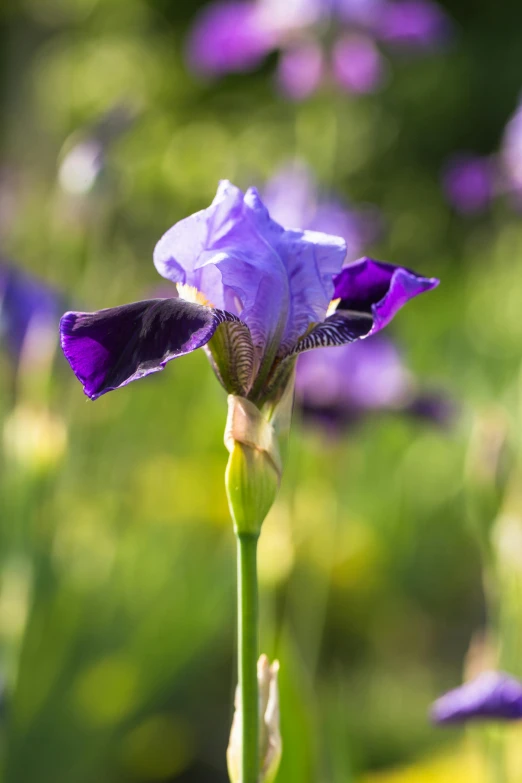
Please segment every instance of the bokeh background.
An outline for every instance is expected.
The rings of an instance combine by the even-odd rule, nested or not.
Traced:
[[[47,284],[33,296],[51,298],[45,321],[36,319],[15,346],[8,341],[4,300],[0,386],[0,683],[0,778],[3,783],[226,783],[225,757],[235,683],[235,551],[223,485],[225,397],[201,352],[170,364],[164,373],[89,403],[56,346],[57,319],[64,309],[96,309],[171,291],[151,264],[154,243],[173,222],[210,203],[220,177],[260,187],[291,160],[309,167],[320,188],[361,209],[378,210],[379,224],[363,252],[441,279],[440,289],[409,304],[389,329],[418,388],[441,397],[449,414],[436,420],[401,410],[372,411],[326,430],[297,410],[289,445],[281,494],[263,529],[260,557],[262,649],[279,660],[284,753],[278,783],[356,783],[480,780],[483,770],[469,736],[430,725],[428,707],[440,692],[459,683],[470,642],[486,625],[481,551],[470,521],[470,441],[478,422],[493,422],[494,437],[508,435],[514,465],[518,446],[522,344],[522,226],[520,209],[505,193],[464,215],[448,202],[441,181],[447,161],[462,150],[482,156],[497,154],[522,90],[522,7],[519,1],[443,0],[452,31],[445,45],[417,56],[390,54],[387,82],[373,94],[353,95],[329,85],[301,101],[289,100],[274,85],[277,52],[252,71],[206,80],[189,71],[183,51],[201,2],[157,0],[4,0],[0,12],[1,62],[0,253],[4,263]],[[514,600],[509,623],[515,636],[522,619]],[[516,568],[522,556],[516,534],[509,548]],[[522,675],[522,659],[514,656],[510,670]],[[476,480],[482,489],[491,477],[487,471]]]

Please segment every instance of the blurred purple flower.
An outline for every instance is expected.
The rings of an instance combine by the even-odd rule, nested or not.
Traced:
[[[190,67],[196,72],[207,76],[252,70],[260,64],[269,51],[276,47],[278,42],[274,32],[267,24],[267,18],[262,12],[260,4],[246,0],[223,0],[206,5],[198,16],[187,43],[187,56]]]
[[[320,352],[312,352],[299,357],[296,375],[296,404],[306,420],[319,423],[333,434],[338,434],[342,428],[373,412],[399,411],[417,418],[428,420],[445,427],[452,417],[453,409],[446,395],[429,392],[430,405],[423,405],[428,395],[419,392],[413,375],[406,367],[396,344],[389,338],[380,334],[337,349],[328,348]]]
[[[276,76],[280,90],[293,100],[303,100],[317,90],[324,76],[325,65],[322,48],[313,41],[308,41],[286,49],[281,53]]]
[[[409,50],[429,49],[444,42],[450,24],[442,9],[432,0],[284,0],[218,0],[203,8],[197,17],[187,43],[187,61],[192,70],[206,76],[219,76],[229,72],[248,71],[258,66],[270,51],[280,50],[281,54],[277,72],[277,82],[288,97],[297,100],[305,99],[324,82],[333,81],[344,90],[357,94],[371,92],[381,86],[385,72],[385,62],[376,45],[376,41]],[[336,33],[330,48],[332,29]]]
[[[363,248],[375,241],[382,229],[382,219],[376,206],[353,207],[334,197],[321,195],[317,184],[310,169],[304,165],[296,163],[283,166],[266,184],[263,190],[263,199],[273,218],[286,227],[300,227],[311,230],[342,237],[347,244],[347,260],[354,260],[362,253]]]
[[[408,399],[412,380],[393,341],[379,335],[353,345],[346,345],[340,348],[328,348],[319,352],[311,352],[299,357],[296,375],[296,404],[309,416],[335,424],[341,424],[359,415],[363,411],[402,407]]]
[[[49,342],[56,343],[56,330],[64,301],[58,292],[42,281],[8,263],[0,262],[0,341],[16,364],[27,349],[30,341],[31,354],[38,355],[49,348]]]
[[[460,153],[450,159],[443,170],[442,179],[443,190],[450,204],[458,211],[464,214],[475,214],[485,211],[491,203],[494,193],[495,168],[494,161],[488,157],[478,156],[468,153]]]
[[[332,69],[335,81],[348,92],[359,94],[375,92],[384,82],[386,71],[386,65],[384,60],[373,40],[369,36],[358,34],[344,35],[335,42],[332,53]]]
[[[424,50],[441,45],[448,39],[450,32],[449,20],[439,5],[429,0],[395,0],[383,4],[376,25],[377,36],[384,42],[406,48]]]
[[[407,269],[364,258],[342,269],[347,247],[341,238],[318,232],[285,229],[271,218],[254,187],[244,193],[229,182],[223,181],[211,206],[175,224],[156,245],[153,261],[160,274],[177,284],[179,298],[147,300],[91,313],[66,312],[61,321],[61,344],[67,359],[91,400],[163,368],[168,361],[206,345],[219,380],[228,392],[245,396],[257,403],[275,399],[292,374],[296,357],[302,352],[321,347],[346,344],[383,329],[408,300],[439,285],[437,280],[419,276]]]
[[[336,0],[284,0],[256,0],[256,4],[260,10],[265,23],[278,32],[279,42],[285,38],[290,37],[293,33],[309,29],[318,24],[323,23],[329,19]]]
[[[433,721],[440,724],[451,723],[461,723],[471,720],[517,720],[522,718],[522,682],[505,673],[496,671],[487,671],[470,681],[440,697],[433,705],[431,715]]]
[[[383,12],[384,7],[388,4],[389,0],[332,0],[332,4],[339,19],[357,29],[375,30],[379,19]]]

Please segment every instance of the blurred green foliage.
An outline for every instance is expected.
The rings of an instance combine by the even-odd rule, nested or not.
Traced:
[[[500,405],[518,434],[519,374],[522,339],[522,223],[503,203],[482,219],[465,220],[452,214],[440,192],[439,173],[446,156],[459,148],[493,152],[521,89],[522,5],[516,0],[491,4],[446,0],[457,30],[450,50],[414,61],[394,60],[393,80],[380,95],[356,99],[325,92],[300,105],[287,102],[273,92],[272,60],[257,72],[203,85],[185,71],[183,38],[200,3],[133,0],[7,0],[0,11],[2,48],[0,229],[1,253],[63,289],[72,304],[89,310],[133,300],[164,286],[150,262],[153,244],[174,221],[209,203],[222,176],[244,185],[263,182],[281,164],[296,156],[311,164],[321,182],[354,201],[378,204],[387,229],[371,254],[443,279],[439,291],[411,304],[392,327],[420,381],[444,388],[459,403],[459,420],[446,432],[392,414],[368,419],[335,444],[295,421],[281,495],[263,530],[261,554],[263,650],[280,658],[284,756],[278,779],[281,783],[348,783],[368,771],[406,763],[434,752],[453,735],[437,733],[426,720],[427,706],[443,687],[457,683],[470,636],[484,621],[479,552],[466,521],[464,497],[465,452],[474,413]],[[225,782],[225,754],[234,690],[234,549],[223,484],[225,399],[201,353],[170,365],[164,373],[90,404],[59,355],[50,385],[26,366],[16,376],[4,357],[0,379],[3,450],[0,481],[0,672],[5,685],[1,733],[2,783]],[[88,192],[67,193],[57,177],[66,152],[117,106],[129,114],[129,124],[107,147],[105,166]]]

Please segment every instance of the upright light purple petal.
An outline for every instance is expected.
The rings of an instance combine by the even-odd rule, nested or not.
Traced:
[[[495,168],[493,159],[483,156],[479,156],[468,153],[460,153],[449,160],[444,169],[442,176],[442,186],[447,199],[452,206],[459,212],[465,214],[477,214],[486,210],[490,205],[494,192]]]
[[[375,91],[383,84],[386,74],[386,67],[385,62],[374,42],[369,37],[359,34],[353,34],[344,36],[335,43],[332,53],[332,69],[335,80],[339,86],[348,92],[359,94],[371,93]]]
[[[239,315],[250,328],[255,344],[263,349],[274,334],[282,331],[287,320],[289,305],[288,275],[276,247],[284,230],[270,219],[268,213],[253,190],[244,193],[230,183],[222,182],[211,206],[177,223],[159,240],[154,252],[154,262],[159,273],[174,282],[191,285],[202,293],[211,305]]]
[[[473,680],[447,693],[441,697],[433,704],[431,715],[433,721],[440,724],[453,723],[461,723],[471,720],[503,720],[507,721],[518,720],[522,718],[522,682],[505,673],[494,671],[489,671],[483,673]]]
[[[451,26],[448,18],[441,6],[431,0],[390,0],[382,6],[375,32],[384,42],[405,48],[422,50],[431,48],[439,45],[447,40],[451,32]]]
[[[177,223],[157,244],[154,254],[154,262],[160,274],[175,282],[189,284],[202,293],[212,305],[238,315],[250,329],[255,345],[262,351],[275,340],[286,344],[307,329],[310,323],[324,319],[333,288],[332,276],[341,266],[347,249],[342,239],[313,232],[288,231],[271,219],[256,190],[252,187],[245,194],[229,183],[223,182],[211,207]]]
[[[65,355],[73,371],[84,387],[85,394],[93,400],[110,391],[126,385],[132,381],[161,370],[170,360],[195,350],[208,342],[221,322],[235,317],[229,314],[178,299],[157,299],[143,301],[90,313],[68,312],[62,318],[60,324],[61,344]]]
[[[261,14],[258,4],[252,0],[223,0],[206,5],[197,17],[187,42],[187,58],[189,66],[197,73],[208,76],[252,70],[260,64],[269,51],[277,45],[277,38],[274,31],[265,21],[265,15]]]
[[[283,51],[279,60],[276,77],[279,88],[285,95],[293,100],[298,101],[306,99],[318,89],[324,77],[325,67],[324,57],[321,47],[313,41],[308,41],[299,45],[295,45]]]
[[[425,278],[405,268],[391,265],[368,258],[363,258],[345,267],[335,278],[334,300],[340,300],[337,306],[337,312],[345,311],[370,315],[374,322],[369,334],[373,334],[386,326],[403,306],[411,299],[438,286],[439,282],[436,278]]]
[[[333,278],[342,265],[346,255],[346,244],[342,238],[316,232],[287,230],[284,234],[279,245],[279,251],[284,262],[288,275],[290,291],[290,311],[282,342],[283,351],[288,348],[313,324],[321,322],[325,318],[334,287]]]

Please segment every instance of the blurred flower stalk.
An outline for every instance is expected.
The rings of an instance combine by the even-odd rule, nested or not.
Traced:
[[[281,448],[290,425],[296,358],[305,351],[354,342],[382,330],[409,299],[438,286],[438,281],[398,267],[365,258],[344,266],[347,249],[345,239],[328,233],[285,227],[273,220],[255,188],[243,192],[228,181],[222,181],[211,206],[175,224],[156,245],[153,259],[158,272],[178,286],[175,297],[147,300],[90,313],[68,312],[61,319],[61,346],[85,393],[92,399],[163,369],[170,360],[203,347],[219,381],[228,394],[229,409],[224,440],[230,455],[224,480],[238,546],[238,640],[239,688],[238,711],[232,739],[233,783],[268,783],[275,775],[278,710],[272,709],[267,740],[264,709],[259,713],[268,676],[265,659],[261,659],[258,685],[258,611],[257,544],[263,522],[276,497],[282,472]],[[275,688],[275,672],[272,668],[272,692]]]
[[[519,467],[509,416],[503,408],[496,408],[477,415],[471,433],[466,470],[466,496],[468,516],[482,556],[483,580],[487,614],[487,625],[484,639],[472,641],[465,668],[465,683],[442,696],[432,706],[432,719],[440,724],[493,721],[508,722],[522,719],[522,683],[516,678],[522,676],[522,619],[520,598],[522,594],[522,499],[519,488]],[[498,727],[483,726],[474,733],[479,742],[491,780],[497,783],[506,783],[510,780],[506,736]]]

